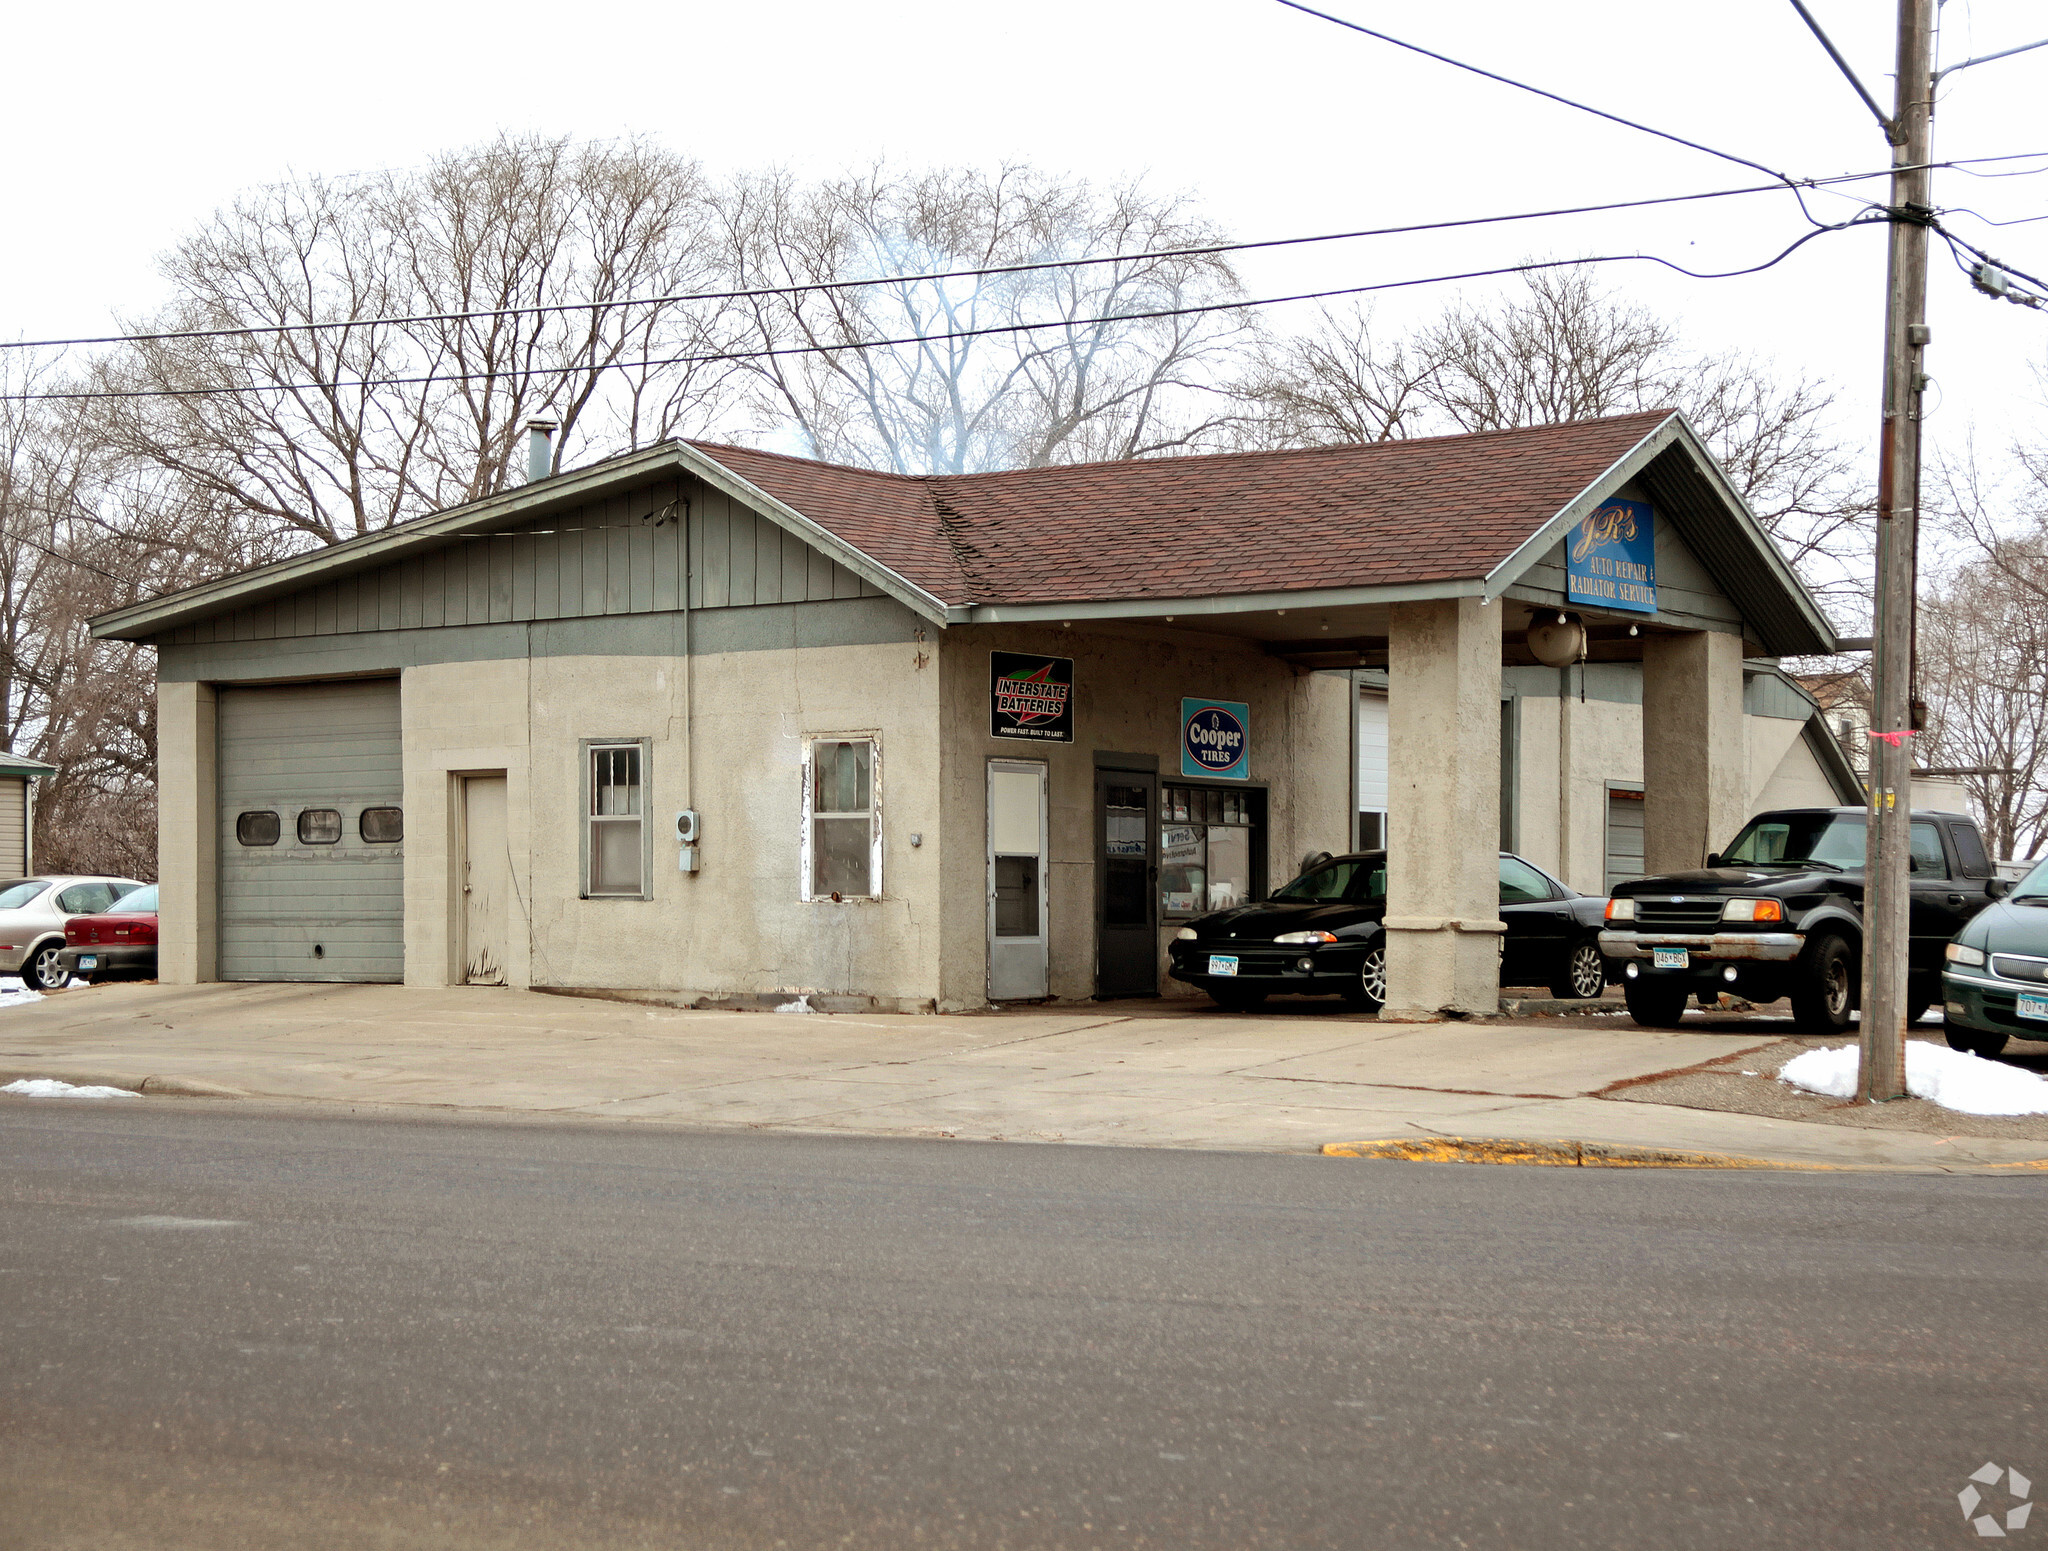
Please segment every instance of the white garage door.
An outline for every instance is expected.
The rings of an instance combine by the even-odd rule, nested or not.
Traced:
[[[218,698],[221,859],[219,886],[220,975],[224,980],[397,982],[403,979],[403,833],[399,688],[395,679],[252,688],[221,687]]]
[[[1606,839],[1606,885],[1610,890],[1618,883],[1644,875],[1645,844],[1644,795],[1641,791],[1610,788],[1608,794],[1608,813]]]

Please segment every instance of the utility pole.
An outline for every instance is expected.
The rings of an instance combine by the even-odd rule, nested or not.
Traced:
[[[1869,798],[1859,1099],[1875,1103],[1905,1097],[1904,1071],[1909,931],[1910,823],[1913,757],[1913,650],[1924,350],[1930,338],[1925,319],[1931,192],[1931,131],[1936,0],[1899,0],[1895,109],[1887,127],[1893,150],[1882,435],[1880,458]]]
[[[1935,91],[1943,77],[1976,65],[2047,47],[2048,38],[1999,50],[1935,71],[1934,40],[1938,0],[1899,0],[1895,111],[1888,117],[1802,0],[1789,1],[1885,132],[1893,151],[1882,436],[1880,456],[1871,733],[1859,1096],[1865,1103],[1904,1098],[1908,950],[1911,787],[1916,711],[1913,694],[1924,350],[1930,338],[1925,316],[1931,201],[1931,127]],[[1981,250],[1962,245],[1983,261],[1972,275],[1978,290],[2034,308],[2048,299],[2016,288],[2015,279]]]

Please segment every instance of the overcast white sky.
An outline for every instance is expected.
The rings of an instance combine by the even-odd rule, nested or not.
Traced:
[[[236,190],[295,171],[333,174],[407,164],[508,128],[601,137],[645,131],[719,169],[781,162],[820,172],[884,154],[907,162],[1023,160],[1101,178],[1141,172],[1159,187],[1185,191],[1241,238],[1270,237],[1732,186],[1755,180],[1737,168],[1463,74],[1262,0],[1035,0],[1030,6],[906,0],[463,6],[384,0],[320,7],[201,3],[23,8],[10,19],[11,239],[0,251],[0,335],[91,334],[160,300],[154,256]],[[1334,12],[1802,176],[1881,168],[1888,158],[1881,134],[1783,0],[1645,6],[1639,0],[1393,5],[1384,0],[1326,0]],[[1884,239],[1877,229],[1818,239],[1778,268],[1743,280],[1693,282],[1639,265],[1612,267],[1612,281],[1677,319],[1695,345],[1756,351],[1839,382],[1853,430],[1875,423]],[[1788,197],[1773,195],[1468,233],[1340,244],[1244,261],[1253,294],[1371,282],[1550,256],[1643,249],[1698,268],[1735,268],[1764,259],[1806,228]],[[2048,316],[1976,296],[1938,250],[1930,305],[1940,440],[2000,444],[2044,419],[2031,365],[2048,357]],[[2048,49],[1955,76],[1935,121],[1938,156],[2048,151]],[[2016,0],[1948,0],[1943,51],[1947,63],[2048,33],[2048,10]],[[1816,0],[1815,8],[1883,103],[1890,103],[1891,6]],[[2048,214],[2048,175],[1981,179],[1940,173],[1936,200],[2003,220]],[[2035,274],[2048,270],[2048,221],[1998,231],[1957,214],[1956,229]],[[1450,299],[1442,286],[1380,304],[1389,321]],[[1814,208],[1840,220],[1854,206],[1823,194]]]

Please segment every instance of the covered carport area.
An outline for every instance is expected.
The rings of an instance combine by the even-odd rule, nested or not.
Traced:
[[[1140,621],[1249,639],[1303,671],[1381,668],[1388,674],[1388,1020],[1475,1015],[1496,1011],[1500,936],[1497,855],[1501,842],[1502,668],[1513,663],[1637,662],[1643,675],[1644,866],[1651,872],[1699,866],[1748,816],[1742,667],[1745,659],[1833,653],[1837,644],[1829,623],[1682,415],[1659,413],[1554,427],[1331,450],[1351,455],[1318,496],[1287,489],[1291,526],[1281,531],[1255,509],[1276,483],[1272,464],[1246,483],[1245,570],[1270,582],[1255,592],[1198,592],[1162,586],[1143,597],[993,604],[960,609],[948,623]]]

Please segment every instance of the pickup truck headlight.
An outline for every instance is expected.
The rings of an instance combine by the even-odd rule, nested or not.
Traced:
[[[1334,934],[1324,931],[1296,931],[1279,935],[1274,940],[1277,945],[1300,945],[1334,943],[1338,941]]]
[[[1986,955],[1982,950],[1959,943],[1951,942],[1946,946],[1945,955],[1949,962],[1972,967],[1980,967],[1986,963]]]
[[[1610,922],[1631,921],[1635,919],[1635,901],[1630,898],[1609,898],[1605,908],[1605,919]]]
[[[1774,899],[1744,899],[1738,898],[1727,901],[1722,912],[1722,919],[1728,921],[1775,922],[1784,920],[1781,903]]]
[[[1197,940],[1198,934],[1192,927],[1182,927],[1175,935],[1175,940],[1184,941]]]

